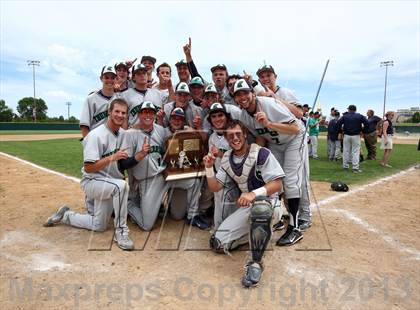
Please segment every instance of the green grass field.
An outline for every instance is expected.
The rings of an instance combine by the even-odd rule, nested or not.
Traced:
[[[417,145],[395,145],[390,162],[393,168],[385,168],[379,165],[379,161],[382,156],[382,152],[379,148],[378,143],[378,160],[374,161],[363,161],[360,166],[363,172],[358,174],[342,170],[342,162],[329,162],[326,156],[326,140],[319,140],[318,155],[321,157],[317,160],[310,159],[311,180],[331,182],[339,180],[349,184],[359,183],[363,183],[388,175],[395,173],[415,164],[420,163],[420,153],[417,149]],[[82,146],[80,141],[76,138],[70,139],[61,139],[41,141],[16,141],[0,142],[0,151],[22,158],[44,167],[77,177],[81,177],[82,155]],[[366,154],[365,148],[363,147],[364,154]]]
[[[0,135],[31,135],[50,134],[75,134],[80,133],[80,130],[0,130]]]

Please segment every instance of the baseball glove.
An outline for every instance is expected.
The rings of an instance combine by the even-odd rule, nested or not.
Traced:
[[[335,182],[331,183],[331,189],[335,191],[342,192],[347,192],[349,189],[347,185],[345,183],[341,182]]]

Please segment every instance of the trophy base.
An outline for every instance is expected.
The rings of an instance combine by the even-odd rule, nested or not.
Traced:
[[[165,181],[169,181],[186,179],[200,177],[205,176],[205,171],[190,171],[192,172],[179,173],[175,172],[171,173],[164,172],[165,180]]]

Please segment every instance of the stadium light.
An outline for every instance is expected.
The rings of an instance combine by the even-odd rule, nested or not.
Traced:
[[[387,76],[388,66],[393,66],[394,64],[394,62],[392,61],[385,61],[380,63],[380,67],[381,67],[385,66],[386,70],[385,74],[385,78],[384,95],[383,111],[383,115],[385,118],[385,111],[386,101],[387,83]]]
[[[38,60],[27,60],[27,62],[28,66],[32,66],[33,68],[33,103],[33,113],[32,118],[33,116],[33,121],[36,122],[36,105],[35,80],[35,66],[40,66],[40,61]]]

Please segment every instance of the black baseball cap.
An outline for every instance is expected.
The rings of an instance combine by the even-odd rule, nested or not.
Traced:
[[[141,59],[141,63],[143,63],[143,61],[147,60],[152,62],[153,64],[153,66],[156,62],[156,58],[153,58],[155,57],[145,55],[145,57],[144,55]]]
[[[265,65],[263,66],[257,70],[257,76],[258,76],[263,72],[270,72],[274,74],[275,74],[274,68],[270,65]]]
[[[214,72],[215,71],[219,69],[226,71],[227,71],[227,69],[225,65],[223,64],[218,64],[214,66],[210,69],[213,74]]]

